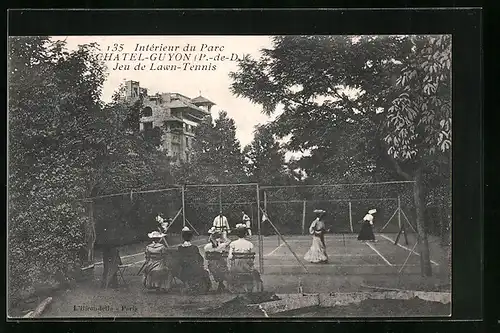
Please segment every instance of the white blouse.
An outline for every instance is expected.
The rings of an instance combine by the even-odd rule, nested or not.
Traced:
[[[253,252],[253,244],[249,241],[243,238],[234,241],[230,243],[229,248],[229,252],[228,257],[231,258],[233,253],[249,253]]]
[[[364,218],[363,219],[364,221],[368,221],[372,226],[373,224],[373,219],[374,219],[372,215],[370,214],[366,214]]]

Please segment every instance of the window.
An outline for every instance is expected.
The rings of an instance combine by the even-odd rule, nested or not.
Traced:
[[[186,136],[185,140],[186,144],[186,147],[190,148],[189,147],[189,140]]]
[[[133,97],[137,97],[139,95],[138,90],[138,88],[136,87],[134,87],[134,92]]]
[[[185,153],[186,157],[185,159],[187,163],[188,161],[189,163],[189,153],[187,152]]]
[[[147,107],[143,109],[143,115],[144,117],[148,117],[152,116],[152,109],[151,107]]]
[[[145,131],[150,130],[153,128],[153,122],[144,122],[143,124],[143,128]]]

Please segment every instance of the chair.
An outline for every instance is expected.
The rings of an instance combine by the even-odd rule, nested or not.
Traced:
[[[129,264],[121,264],[119,265],[118,266],[118,272],[117,270],[118,276],[118,282],[123,281],[121,282],[125,285],[127,284],[125,279],[124,276],[127,269],[133,265]]]
[[[263,283],[259,273],[254,267],[255,253],[233,253],[231,260],[231,267],[229,272],[231,289],[235,290],[239,289],[243,286],[246,292],[253,291],[256,287],[257,291],[263,291]],[[237,260],[245,260],[248,265],[247,267],[240,265],[236,265]]]
[[[216,282],[228,281],[228,263],[227,265],[228,251],[222,252],[205,252],[205,258],[208,264],[207,267],[210,273],[213,277]]]

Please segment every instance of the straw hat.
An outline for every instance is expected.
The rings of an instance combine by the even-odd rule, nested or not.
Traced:
[[[363,219],[363,220],[371,222],[371,220],[372,222],[374,218],[373,217],[371,214],[366,214],[364,218]]]
[[[326,213],[326,211],[321,209],[315,209],[313,212],[317,214],[322,214]]]
[[[236,224],[235,228],[238,229],[246,229],[247,227],[245,224],[239,223],[237,224]]]
[[[154,232],[148,233],[148,237],[151,238],[162,238],[166,236],[166,235],[157,231],[152,231]]]
[[[376,209],[372,209],[368,211],[369,214],[373,214],[377,212],[377,210]]]
[[[186,226],[184,227],[183,227],[181,231],[184,232],[190,232],[191,230]]]

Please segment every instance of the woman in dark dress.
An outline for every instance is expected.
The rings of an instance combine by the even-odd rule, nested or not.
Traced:
[[[189,228],[185,227],[182,230],[182,238],[184,242],[178,247],[179,267],[180,268],[179,277],[186,286],[190,292],[197,293],[204,293],[210,291],[211,283],[209,273],[204,268],[204,260],[200,253],[198,247],[191,244],[191,240],[193,236],[192,232]]]
[[[363,219],[362,224],[362,226],[360,232],[358,235],[358,240],[363,241],[376,241],[375,236],[373,230],[373,218],[374,220],[373,214],[375,214],[377,209],[373,209],[368,211],[368,215],[367,213]]]

